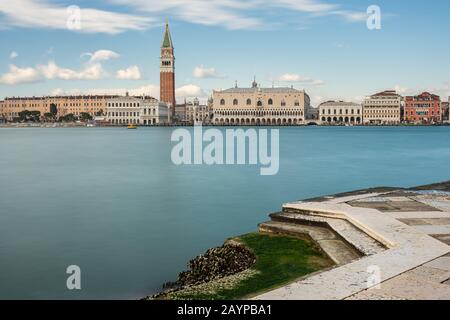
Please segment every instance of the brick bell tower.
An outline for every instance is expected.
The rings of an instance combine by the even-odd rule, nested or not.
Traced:
[[[171,115],[172,120],[175,115],[175,108],[176,104],[175,95],[175,64],[174,49],[169,29],[169,25],[166,21],[166,26],[161,46],[160,69],[160,101],[164,102],[170,105]]]

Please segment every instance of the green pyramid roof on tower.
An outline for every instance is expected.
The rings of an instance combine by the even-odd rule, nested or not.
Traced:
[[[168,23],[166,23],[166,27],[163,40],[162,47],[165,48],[171,48],[173,47],[172,42],[171,36],[170,34],[169,27]]]

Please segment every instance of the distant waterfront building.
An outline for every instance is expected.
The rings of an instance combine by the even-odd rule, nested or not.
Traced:
[[[306,117],[305,117],[307,121],[310,120],[319,120],[319,108],[309,106],[311,107],[306,108]]]
[[[426,92],[424,92],[419,95],[415,96],[409,96],[405,97],[404,118],[405,122],[427,124],[439,123],[442,121],[441,106],[441,101],[439,96]]]
[[[236,85],[234,88],[218,91],[213,91],[213,123],[220,125],[298,125],[304,124],[306,109],[310,107],[310,97],[303,91],[285,87],[277,88],[260,88],[255,80],[250,88],[240,88]]]
[[[175,115],[173,119],[172,118],[172,122],[179,123],[184,123],[186,120],[186,100],[185,102],[181,104],[177,104],[175,108]]]
[[[399,124],[401,121],[401,109],[403,100],[402,96],[398,95],[395,90],[388,90],[383,92],[377,93],[366,98],[363,103],[363,119],[364,124],[390,124],[388,125]]]
[[[4,110],[5,102],[4,100],[0,100],[0,123],[4,123],[6,120],[6,118],[4,114]]]
[[[196,97],[194,100],[186,103],[186,119],[185,117],[186,122],[190,124],[194,124],[196,122],[201,122],[204,124],[208,124],[211,122],[212,110],[211,106],[207,104],[200,104],[199,100]]]
[[[349,124],[358,125],[362,124],[363,118],[362,105],[355,103],[351,102],[337,101],[328,101],[319,105],[319,115],[321,124],[338,125]]]
[[[175,117],[176,112],[175,107],[176,107],[175,88],[175,62],[174,49],[172,41],[168,23],[167,22],[161,46],[160,67],[160,100],[166,103],[170,109],[173,117]]]
[[[72,114],[75,116],[79,116],[83,113],[88,113],[93,117],[98,114],[106,112],[106,101],[111,98],[117,96],[105,95],[75,95],[73,96],[55,96],[33,97],[8,97],[3,101],[0,113],[6,120],[11,121],[18,117],[20,112],[25,110],[32,111],[39,111],[42,119],[45,113],[50,113],[52,109],[57,111],[57,118],[68,114]]]
[[[141,97],[133,97],[126,95],[127,96],[109,99],[107,103],[106,120],[107,123],[113,125],[126,125],[130,124],[143,125],[150,125],[167,124],[169,121],[169,111],[166,104],[152,97],[145,96]]]
[[[442,120],[444,122],[448,122],[449,120],[449,102],[441,102],[441,106]],[[450,102],[450,97],[449,100]]]

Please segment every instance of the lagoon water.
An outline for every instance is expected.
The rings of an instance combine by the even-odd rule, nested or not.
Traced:
[[[276,176],[259,176],[259,166],[174,166],[170,160],[172,128],[141,128],[134,130],[119,128],[0,128],[0,299],[42,299],[51,298],[74,299],[80,298],[135,299],[158,291],[162,283],[174,279],[186,266],[187,261],[210,247],[220,245],[228,237],[256,230],[257,224],[267,219],[269,213],[280,209],[283,202],[374,186],[412,186],[450,179],[450,127],[302,127],[280,129],[280,170]],[[66,267],[77,264],[81,269],[81,290],[66,289]]]

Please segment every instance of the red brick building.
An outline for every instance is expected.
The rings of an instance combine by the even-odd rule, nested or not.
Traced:
[[[417,96],[409,96],[405,97],[404,116],[404,121],[412,123],[423,123],[428,124],[435,123],[439,123],[442,121],[441,102],[440,97],[436,95],[425,92]]]
[[[160,82],[160,101],[167,103],[170,109],[172,119],[175,115],[175,108],[176,104],[175,95],[175,64],[174,49],[169,29],[168,23],[166,23],[166,27],[161,47]]]

